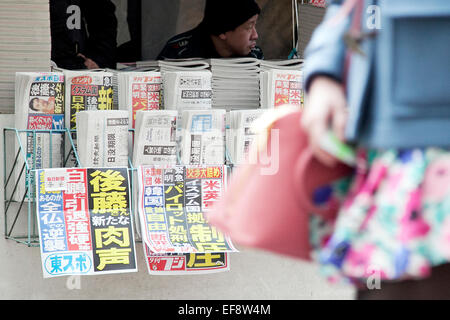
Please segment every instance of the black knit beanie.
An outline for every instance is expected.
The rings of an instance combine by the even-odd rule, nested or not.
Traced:
[[[204,16],[202,23],[204,26],[211,34],[218,35],[235,29],[242,24],[255,15],[260,13],[260,6],[253,0],[206,0],[206,4]]]

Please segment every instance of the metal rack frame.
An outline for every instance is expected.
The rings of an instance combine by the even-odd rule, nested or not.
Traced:
[[[4,161],[3,165],[4,173],[4,230],[5,238],[13,240],[31,247],[39,246],[39,239],[36,222],[36,214],[35,199],[30,187],[37,170],[35,161],[31,164],[27,159],[26,147],[22,144],[21,134],[25,134],[26,138],[31,137],[33,144],[33,159],[36,159],[36,138],[37,134],[48,134],[51,146],[53,134],[59,134],[64,135],[64,141],[70,140],[71,148],[64,160],[64,165],[72,154],[73,154],[79,167],[80,162],[69,129],[59,130],[21,130],[14,128],[3,128],[3,155]],[[27,231],[25,235],[14,233],[19,216],[24,215],[23,211],[24,203],[26,206]],[[14,146],[15,154],[11,168],[8,168],[7,159],[7,146]],[[23,175],[25,178],[25,191],[23,195],[19,195],[15,198],[18,186],[22,181]],[[50,152],[49,156],[50,162],[50,166],[52,166],[52,151],[50,147]],[[11,193],[7,194],[10,187],[12,189]],[[13,217],[12,221],[9,217]]]

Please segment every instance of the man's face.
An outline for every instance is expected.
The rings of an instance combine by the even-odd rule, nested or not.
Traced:
[[[228,46],[229,50],[233,53],[234,56],[247,56],[256,45],[256,42],[258,38],[258,34],[256,30],[256,23],[258,18],[257,14],[235,29],[222,34],[223,38]]]

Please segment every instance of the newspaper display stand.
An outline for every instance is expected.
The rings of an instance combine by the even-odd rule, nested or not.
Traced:
[[[64,136],[65,144],[69,144],[70,150],[64,159],[64,166],[72,155],[76,162],[76,167],[82,167],[71,133],[75,131],[67,128],[62,130],[21,130],[14,128],[3,128],[4,179],[3,183],[4,189],[4,235],[6,239],[14,240],[18,243],[24,244],[30,247],[39,247],[40,245],[36,212],[36,204],[35,193],[29,186],[34,186],[34,177],[37,170],[35,161],[27,161],[27,151],[22,142],[21,135],[25,134],[32,139],[32,143],[36,145],[36,134],[48,134],[51,143],[53,134],[59,134]],[[134,221],[136,225],[135,232],[135,237],[137,243],[142,241],[134,194],[138,187],[134,185],[137,173],[137,168],[133,167],[130,157],[128,160],[128,168],[130,183],[130,196],[131,210],[134,216]],[[230,174],[234,166],[233,161],[226,146],[225,147],[225,167]],[[19,183],[25,183],[26,186],[24,194],[16,195]],[[135,129],[129,129],[130,135],[134,136]],[[181,163],[180,155],[178,150],[177,155],[178,163]],[[36,155],[33,154],[32,159],[36,159]],[[7,148],[14,148],[13,152]],[[33,152],[36,153],[36,148],[33,148]]]
[[[34,177],[37,169],[35,161],[27,161],[27,149],[22,142],[21,135],[26,134],[27,139],[32,139],[32,144],[34,145],[32,159],[36,159],[36,138],[37,134],[49,135],[50,146],[54,134],[60,134],[72,147],[64,161],[65,164],[72,153],[79,167],[79,160],[69,129],[57,130],[19,130],[15,128],[4,128],[3,132],[4,178],[4,218],[5,216],[4,228],[5,238],[13,240],[19,243],[25,244],[30,247],[35,247],[39,246],[39,238],[38,234],[36,216],[35,195],[30,186],[33,186]],[[18,195],[16,194],[19,183],[25,183],[25,193]],[[19,218],[25,218],[22,227],[26,231],[17,231]],[[52,165],[52,151],[50,147],[50,168]],[[6,150],[13,145],[14,151]]]

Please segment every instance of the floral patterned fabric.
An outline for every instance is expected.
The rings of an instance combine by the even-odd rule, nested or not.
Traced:
[[[382,280],[395,280],[427,277],[430,273],[431,267],[450,261],[450,152],[441,149],[429,148],[402,151],[398,150],[359,152],[355,174],[347,181],[341,181],[330,187],[318,189],[316,202],[320,203],[332,197],[339,198],[342,204],[336,220],[330,223],[322,221],[318,216],[312,215],[310,227],[311,242],[314,248],[313,256],[321,265],[321,271],[331,283],[343,280],[355,283],[361,283],[376,272]]]

